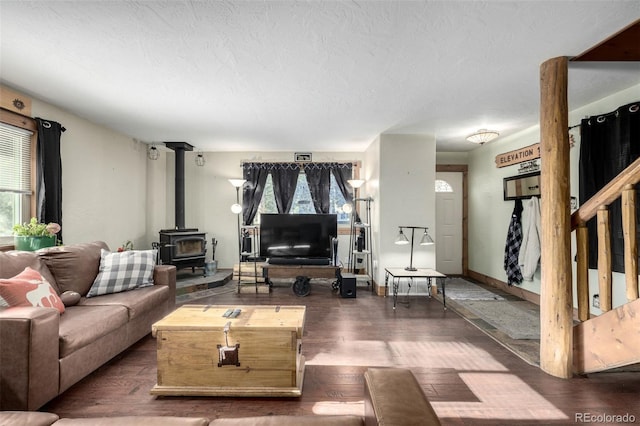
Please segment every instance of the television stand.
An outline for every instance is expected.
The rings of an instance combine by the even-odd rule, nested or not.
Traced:
[[[302,297],[310,294],[310,280],[314,278],[335,278],[336,280],[332,286],[334,291],[338,289],[341,281],[341,266],[327,265],[279,264],[273,264],[268,262],[263,265],[263,275],[267,284],[272,285],[271,278],[297,278],[293,285],[293,292],[298,296]]]
[[[331,265],[331,259],[327,257],[277,257],[268,259],[268,263],[272,265],[303,265],[326,266]]]

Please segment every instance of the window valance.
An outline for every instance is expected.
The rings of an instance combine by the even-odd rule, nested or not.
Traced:
[[[264,170],[268,171],[275,170],[303,170],[301,171],[310,170],[344,170],[348,169],[351,170],[354,166],[354,164],[350,162],[343,163],[339,162],[313,162],[307,163],[285,162],[246,162],[242,164],[244,170]]]

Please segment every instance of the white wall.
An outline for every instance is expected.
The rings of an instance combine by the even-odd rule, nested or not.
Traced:
[[[435,138],[431,135],[408,135],[384,134],[380,136],[379,161],[379,201],[377,205],[379,212],[379,269],[377,275],[377,283],[384,283],[384,267],[404,267],[409,265],[410,250],[407,245],[396,245],[395,241],[399,226],[428,226],[435,235],[435,193],[434,189],[435,173]],[[419,246],[418,242],[421,234],[417,232],[413,261],[414,267],[435,268],[435,246]],[[427,291],[423,288],[416,293]]]
[[[517,149],[539,142],[539,126],[536,125],[511,136],[498,139],[469,152],[469,269],[496,279],[506,282],[506,275],[503,268],[504,250],[510,216],[514,206],[514,201],[503,201],[503,178],[519,174],[517,165],[497,169],[495,165],[495,155]],[[569,126],[579,124],[580,120],[586,116],[610,112],[620,106],[640,99],[640,84],[605,98],[597,102],[572,110],[569,115]],[[571,196],[578,197],[579,128],[572,131],[577,142],[570,152],[571,172]],[[614,273],[614,282],[613,305],[617,306],[626,302],[623,274]],[[540,295],[540,269],[538,268],[533,281],[524,281],[520,287]],[[592,270],[590,278],[590,296],[598,293],[596,271]],[[599,314],[601,310],[591,307],[591,313]],[[575,254],[575,236],[572,235],[574,250],[572,259]],[[574,307],[575,305],[575,275],[574,271]]]
[[[361,178],[366,181],[360,191],[360,197],[370,197],[374,200],[371,203],[371,225],[372,243],[371,241],[373,271],[369,271],[370,276],[377,285],[383,284],[383,275],[384,267],[381,268],[380,257],[380,177],[380,137],[377,137],[367,148],[364,154],[363,168],[361,170]]]
[[[462,165],[468,163],[469,154],[466,152],[436,152],[436,164],[445,165],[445,164],[450,165],[448,164]]]
[[[130,239],[136,248],[145,248],[147,241],[145,233],[147,185],[146,162],[146,145],[136,142],[131,138],[88,121],[47,103],[33,99],[32,108],[32,116],[59,122],[67,129],[61,136],[62,178],[62,225],[64,241],[67,244],[100,240],[105,241],[111,249],[115,249]]]

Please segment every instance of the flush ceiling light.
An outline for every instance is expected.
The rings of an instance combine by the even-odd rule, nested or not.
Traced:
[[[471,142],[476,143],[481,145],[485,143],[493,140],[499,136],[499,132],[493,130],[481,129],[469,136],[465,139]]]

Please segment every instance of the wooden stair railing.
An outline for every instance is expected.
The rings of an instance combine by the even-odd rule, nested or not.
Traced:
[[[609,204],[622,196],[622,216],[624,240],[625,275],[627,300],[632,301],[638,299],[638,274],[637,255],[635,190],[634,185],[640,182],[640,157],[617,176],[573,213],[571,218],[572,230],[576,230],[577,260],[577,285],[578,317],[580,321],[586,321],[589,317],[588,255],[588,237],[586,222],[597,215],[598,243],[598,275],[600,298],[600,308],[604,313],[612,309],[612,279],[611,266]]]
[[[638,292],[637,236],[636,217],[637,219],[635,186],[640,180],[640,157],[589,200],[571,216],[572,231],[576,230],[576,241],[578,318],[581,322],[573,327],[573,345],[574,371],[580,374],[607,370],[613,368],[640,362],[640,354],[636,351],[640,344],[640,333],[638,333],[638,317],[640,313],[640,303]],[[611,237],[609,204],[621,197],[624,247],[625,277],[627,303],[612,309],[612,278]],[[603,314],[589,320],[588,247],[588,235],[586,222],[595,216],[597,220],[598,260],[597,264],[600,306]]]

